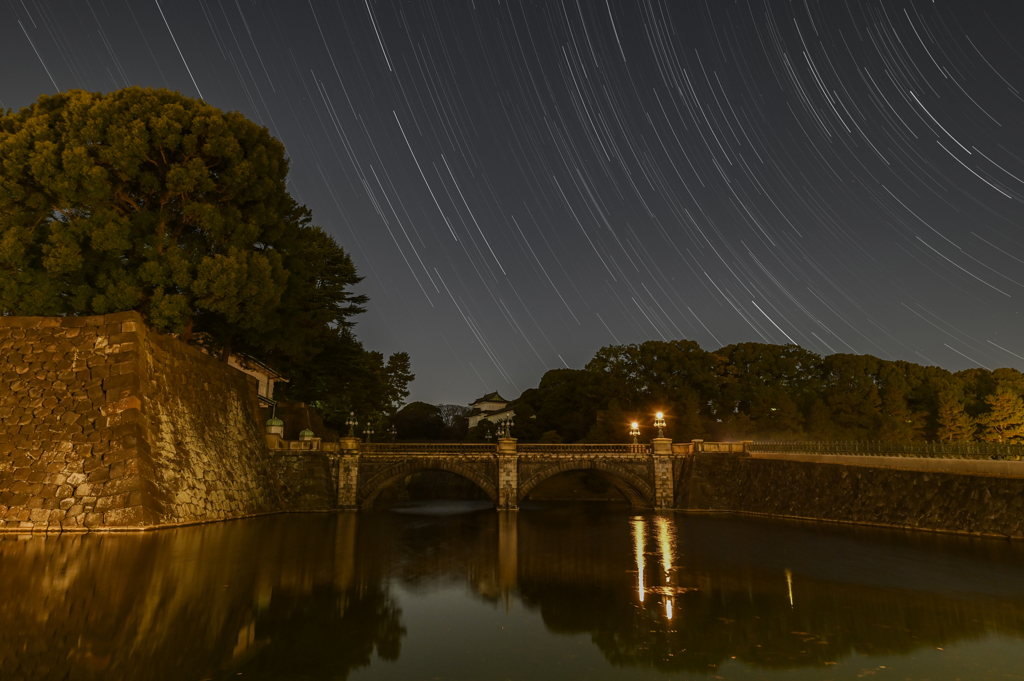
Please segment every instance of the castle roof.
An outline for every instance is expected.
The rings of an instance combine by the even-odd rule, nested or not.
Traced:
[[[491,392],[476,400],[469,405],[471,406],[476,405],[482,403],[489,402],[493,402],[508,403],[509,401],[501,397],[498,392]]]

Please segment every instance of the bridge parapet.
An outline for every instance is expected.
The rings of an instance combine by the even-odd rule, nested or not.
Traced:
[[[487,454],[494,455],[497,450],[495,445],[472,443],[362,443],[357,446],[360,455],[400,455],[411,456],[464,455],[480,455]]]
[[[517,449],[518,453],[525,455],[543,455],[568,457],[575,456],[592,456],[596,455],[609,456],[619,455],[624,456],[647,455],[651,454],[651,446],[643,444],[634,445],[630,444],[518,444]]]

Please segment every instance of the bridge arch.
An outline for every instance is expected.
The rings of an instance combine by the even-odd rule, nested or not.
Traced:
[[[522,501],[542,482],[558,474],[575,470],[585,470],[589,469],[603,472],[612,477],[611,483],[627,497],[632,506],[649,508],[654,506],[654,496],[649,485],[640,477],[622,466],[606,461],[598,459],[573,459],[559,463],[538,471],[528,478],[522,481],[519,486],[517,500]]]
[[[494,484],[490,481],[479,471],[458,462],[448,461],[444,459],[427,458],[420,460],[411,460],[400,463],[378,472],[363,485],[360,491],[361,500],[358,507],[363,509],[372,507],[373,503],[382,491],[396,480],[420,472],[430,470],[441,470],[456,474],[473,482],[484,491],[493,503],[497,506],[498,502],[498,496]]]

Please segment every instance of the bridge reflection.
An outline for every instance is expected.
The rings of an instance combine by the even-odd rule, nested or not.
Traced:
[[[525,606],[553,633],[586,634],[612,664],[707,673],[732,658],[766,670],[828,665],[852,654],[885,655],[950,645],[992,633],[1024,636],[1024,548],[1018,544],[941,536],[685,515],[601,511],[585,504],[544,509],[431,515],[392,512],[288,515],[128,536],[25,537],[0,539],[0,560],[9,597],[0,603],[0,678],[122,679],[341,678],[379,658],[400,660],[407,627],[397,592],[427,593],[448,585],[469,584],[472,597],[503,608]]]

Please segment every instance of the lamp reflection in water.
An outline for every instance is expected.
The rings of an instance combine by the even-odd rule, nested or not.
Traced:
[[[667,619],[671,620],[673,615],[673,603],[672,572],[674,564],[674,543],[675,535],[674,528],[667,516],[659,515],[654,519],[658,530],[658,537],[662,566],[665,576],[665,585],[666,613]]]
[[[675,529],[671,516],[659,515],[653,519],[657,532],[657,538],[664,579],[663,586],[654,585],[650,587],[650,591],[664,595],[666,619],[672,620],[674,612],[674,596],[679,590],[673,583],[673,572],[677,562],[675,552]],[[631,522],[636,564],[638,576],[637,588],[639,601],[644,602],[648,588],[645,582],[646,519],[638,516],[633,518]]]
[[[632,521],[632,530],[638,576],[638,596],[641,603],[645,598],[644,574],[645,566],[645,560],[644,551],[646,543],[644,521],[642,517],[635,517]]]

